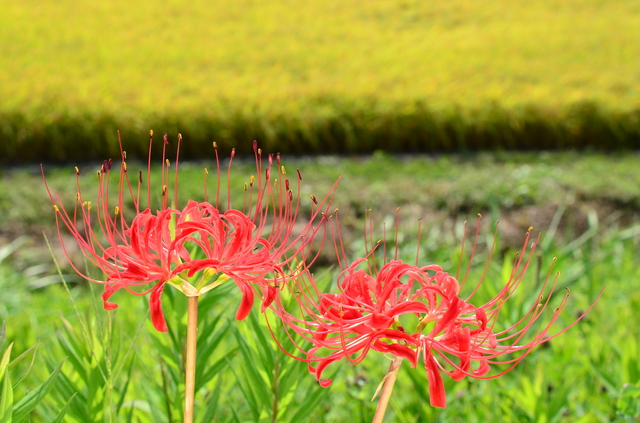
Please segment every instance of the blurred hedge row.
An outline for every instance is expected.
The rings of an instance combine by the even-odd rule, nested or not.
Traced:
[[[250,152],[252,140],[257,139],[265,150],[293,154],[359,154],[381,150],[394,153],[427,153],[487,150],[547,150],[570,149],[615,150],[640,148],[640,109],[624,112],[607,110],[594,103],[581,103],[559,110],[532,105],[508,109],[494,104],[474,111],[455,107],[445,110],[435,110],[420,102],[396,107],[370,101],[367,106],[341,103],[337,101],[320,101],[314,108],[301,109],[288,113],[275,111],[251,110],[229,107],[179,114],[159,114],[143,116],[99,114],[72,110],[51,110],[0,112],[0,163],[17,164],[37,162],[64,162],[103,159],[117,155],[116,131],[120,130],[125,141],[125,150],[143,158],[148,147],[148,130],[153,129],[157,135],[167,132],[173,140],[179,131],[185,140],[182,149],[182,158],[210,157],[212,140],[225,148],[236,147],[239,153]]]

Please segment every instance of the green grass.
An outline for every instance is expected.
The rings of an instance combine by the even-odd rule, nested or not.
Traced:
[[[637,147],[640,98],[638,72],[640,9],[634,0],[607,2],[602,0],[536,3],[499,1],[488,5],[462,0],[440,4],[415,1],[393,2],[375,1],[362,5],[337,2],[312,1],[299,8],[286,1],[264,3],[195,1],[186,6],[178,2],[26,2],[2,1],[0,21],[0,114],[1,157],[21,160],[93,158],[108,154],[100,142],[115,137],[115,129],[121,129],[131,141],[144,145],[144,135],[150,127],[157,131],[180,132],[194,145],[184,152],[193,157],[212,140],[236,145],[255,138],[287,152],[358,152],[379,149],[414,151],[488,148]]]
[[[571,299],[558,323],[565,326],[608,285],[607,291],[585,321],[547,346],[536,350],[510,374],[491,381],[453,381],[445,377],[450,407],[443,411],[428,407],[425,370],[403,365],[391,404],[390,418],[400,422],[434,421],[623,422],[636,419],[640,409],[635,390],[640,382],[637,358],[640,334],[633,322],[640,306],[637,214],[640,177],[636,154],[504,154],[494,155],[422,157],[393,157],[382,154],[350,160],[331,157],[283,158],[288,170],[299,167],[303,175],[303,192],[321,195],[339,174],[344,174],[334,203],[340,210],[351,255],[359,254],[363,209],[373,208],[377,231],[381,231],[380,221],[392,221],[396,206],[401,206],[400,256],[412,261],[416,250],[416,219],[424,217],[420,260],[456,269],[463,219],[475,220],[477,211],[485,215],[476,268],[471,274],[469,290],[481,271],[494,220],[501,218],[498,253],[480,297],[490,295],[502,283],[504,271],[529,224],[542,231],[540,272],[544,273],[555,256],[561,285],[571,287]],[[113,298],[121,307],[110,314],[102,311],[99,286],[84,284],[67,275],[78,314],[61,284],[48,285],[53,273],[46,249],[38,242],[40,229],[48,233],[56,250],[53,214],[36,168],[4,171],[0,176],[0,189],[7,194],[0,204],[2,242],[0,250],[0,320],[6,320],[9,342],[14,341],[13,357],[40,341],[36,363],[27,379],[14,391],[17,398],[43,381],[65,356],[61,380],[32,417],[32,421],[51,421],[74,392],[79,393],[67,412],[66,422],[111,421],[168,421],[168,409],[176,422],[179,418],[180,334],[184,325],[183,298],[167,292],[163,301],[174,337],[155,334],[148,318],[146,301],[120,290]],[[319,390],[304,365],[294,364],[255,334],[265,330],[261,323],[250,320],[238,323],[232,319],[240,298],[235,289],[213,291],[204,296],[202,333],[211,334],[202,345],[219,344],[204,361],[212,376],[198,393],[198,411],[215,410],[220,422],[233,421],[235,412],[241,421],[266,421],[276,402],[282,415],[292,418],[316,392],[324,395],[304,421],[342,422],[347,414],[352,422],[370,422],[375,403],[368,401],[388,366],[388,359],[373,355],[357,368],[343,362],[326,371],[335,381],[330,390]],[[201,198],[202,166],[212,169],[211,162],[183,162],[180,198]],[[75,175],[71,167],[46,166],[49,183],[73,204]],[[520,305],[535,300],[528,294],[538,272],[537,264],[531,267],[522,294],[508,310],[517,313]],[[96,165],[80,165],[84,196],[93,194]],[[239,188],[251,171],[250,162],[234,161],[234,189]],[[289,387],[293,394],[273,396],[274,379]],[[248,393],[266,390],[268,400],[247,400]],[[24,372],[24,365],[13,369],[12,381]],[[27,237],[6,245],[17,233]],[[134,172],[138,167],[131,161],[128,168]],[[288,368],[289,375],[273,371]]]
[[[402,367],[391,405],[390,418],[403,422],[524,421],[627,422],[636,414],[637,400],[632,397],[631,407],[623,407],[623,393],[629,391],[627,384],[637,384],[640,380],[636,357],[640,333],[635,325],[630,325],[640,304],[638,285],[640,274],[636,265],[639,229],[618,230],[610,226],[594,224],[584,242],[562,248],[553,243],[545,249],[542,273],[546,270],[552,256],[560,257],[555,268],[562,271],[561,284],[571,286],[572,298],[557,324],[566,325],[593,300],[604,285],[609,285],[606,293],[585,321],[544,348],[538,348],[510,374],[491,381],[466,380],[458,383],[445,377],[449,403],[446,411],[428,407],[426,377],[422,368]],[[48,421],[46,416],[54,415],[76,389],[80,395],[69,410],[65,421],[102,421],[109,404],[98,368],[109,368],[105,357],[110,346],[114,391],[113,405],[124,391],[124,404],[112,421],[126,421],[131,412],[135,421],[168,421],[165,395],[169,396],[175,422],[179,420],[179,386],[174,384],[171,374],[180,370],[172,357],[181,348],[173,346],[170,336],[156,334],[148,321],[146,301],[120,292],[115,300],[120,304],[119,310],[107,314],[102,310],[98,292],[92,295],[86,286],[74,286],[71,292],[81,313],[75,314],[67,295],[59,285],[42,290],[28,290],[28,277],[17,274],[10,280],[3,265],[3,294],[21,293],[20,306],[0,315],[7,322],[9,339],[15,341],[16,355],[38,340],[42,344],[31,377],[23,383],[21,389],[42,380],[63,357],[77,354],[80,360],[68,358],[62,370],[69,382],[59,382],[34,415],[32,421]],[[221,317],[215,331],[227,331],[214,353],[203,361],[212,366],[220,360],[228,360],[198,394],[198,406],[201,411],[213,401],[212,393],[219,392],[216,402],[217,421],[233,421],[232,410],[244,421],[269,421],[257,417],[250,402],[243,400],[249,389],[258,394],[255,378],[266,378],[262,388],[270,392],[268,364],[280,359],[280,365],[295,372],[298,382],[292,386],[293,395],[282,399],[290,417],[304,405],[313,386],[314,378],[302,367],[277,353],[274,345],[259,348],[260,341],[251,337],[264,328],[248,321],[235,322],[232,317],[239,300],[237,293],[233,290],[202,306],[204,323]],[[345,363],[330,367],[326,375],[333,375],[334,383],[330,389],[317,391],[327,395],[315,408],[307,421],[343,422],[346,414],[355,422],[370,422],[375,403],[368,401],[388,366],[388,359],[373,354],[357,368]],[[425,261],[439,263],[450,270],[455,264],[459,240],[442,238],[433,233],[424,238],[422,253]],[[179,298],[169,292],[163,299],[170,326],[179,330],[184,325]],[[503,259],[508,263],[509,255],[495,260],[480,296],[485,296],[502,284]],[[98,351],[94,357],[83,340],[81,324],[90,325]],[[237,329],[249,343],[246,357],[237,350],[239,338],[233,335]],[[401,244],[400,254],[410,257],[415,254],[415,242],[409,241]],[[471,273],[470,282],[479,276],[486,252],[481,246],[476,270]],[[515,304],[525,304],[534,300],[526,288]],[[533,283],[536,270],[532,267],[525,288]],[[508,319],[507,311],[520,312],[517,307],[506,309],[502,319]],[[167,371],[168,385],[163,388],[162,373]],[[258,370],[256,375],[245,374],[253,365]],[[83,406],[92,412],[81,418]],[[115,375],[123,362],[125,371]],[[261,409],[270,416],[269,407]]]

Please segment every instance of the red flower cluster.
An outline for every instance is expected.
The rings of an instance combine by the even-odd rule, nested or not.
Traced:
[[[284,323],[312,345],[308,349],[298,347],[305,355],[297,358],[309,362],[309,369],[325,387],[331,385],[331,380],[321,380],[322,374],[328,365],[345,357],[353,364],[359,364],[371,350],[407,359],[414,368],[422,358],[429,382],[431,406],[446,407],[446,397],[442,377],[443,373],[458,381],[468,377],[487,379],[497,377],[512,369],[535,347],[566,331],[580,319],[556,333],[549,336],[549,331],[566,303],[569,294],[567,290],[560,304],[546,324],[535,326],[535,335],[525,339],[527,333],[541,317],[551,298],[544,298],[545,292],[555,290],[557,276],[550,284],[551,270],[536,294],[532,305],[519,321],[507,328],[498,329],[498,318],[501,309],[521,284],[535,248],[535,243],[527,256],[526,247],[531,237],[528,231],[522,250],[514,262],[510,279],[494,298],[480,306],[472,305],[471,300],[477,289],[467,298],[461,297],[461,283],[438,265],[420,266],[411,265],[393,259],[378,270],[366,259],[358,259],[341,272],[337,282],[339,293],[335,294],[318,292],[312,277],[308,272],[291,287],[299,311],[289,313],[281,301],[274,302],[274,310]],[[495,374],[487,375],[494,365],[508,366]]]
[[[132,189],[125,159],[126,155],[120,144],[122,158],[119,173],[117,204],[113,209],[110,203],[110,182],[113,162],[105,161],[98,173],[99,188],[95,207],[82,196],[76,167],[77,196],[73,214],[67,213],[58,194],[47,190],[54,206],[59,236],[64,252],[74,269],[84,278],[105,285],[103,297],[105,309],[115,309],[117,305],[108,301],[114,292],[124,289],[135,295],[150,294],[150,307],[153,324],[158,331],[168,331],[160,303],[165,284],[170,284],[189,296],[197,296],[232,278],[244,295],[235,318],[244,319],[254,303],[254,288],[262,295],[263,309],[272,302],[276,294],[277,283],[293,276],[287,271],[292,260],[313,261],[309,256],[314,237],[323,223],[313,226],[319,220],[324,220],[322,209],[329,207],[334,187],[321,203],[312,196],[316,205],[307,222],[294,231],[300,204],[300,171],[296,195],[292,190],[279,156],[269,155],[267,165],[263,168],[262,153],[254,141],[257,179],[253,175],[245,186],[245,196],[242,210],[232,209],[230,182],[226,212],[220,211],[220,165],[215,144],[218,180],[215,204],[206,203],[206,168],[205,173],[205,202],[190,201],[183,209],[178,209],[178,156],[181,139],[179,135],[176,162],[174,208],[169,208],[169,163],[164,157],[168,141],[165,133],[164,139],[161,190],[162,208],[155,212],[151,212],[151,157],[152,135],[151,131],[148,169],[147,196],[148,207],[140,212],[140,192],[143,184],[142,171],[139,175],[137,190]],[[62,226],[72,235],[86,258],[104,273],[105,279],[92,278],[74,266],[65,246]],[[125,217],[125,198],[130,198],[136,213],[129,223]],[[198,272],[202,273],[201,280],[193,285],[191,281]],[[232,150],[228,173],[234,155]]]

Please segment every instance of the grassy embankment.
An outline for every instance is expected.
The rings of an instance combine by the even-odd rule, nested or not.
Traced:
[[[116,153],[104,140],[112,141],[120,128],[134,151],[145,152],[144,134],[150,129],[185,135],[184,154],[195,158],[213,140],[245,150],[252,139],[259,139],[266,148],[296,153],[331,152],[457,150],[483,148],[556,148],[569,147],[638,148],[640,144],[640,76],[637,58],[640,54],[640,8],[635,1],[510,2],[500,1],[487,5],[465,0],[442,3],[373,1],[366,6],[337,2],[313,1],[300,8],[285,2],[192,2],[187,8],[179,2],[49,2],[0,0],[0,156],[4,161],[23,160],[101,158]]]
[[[499,240],[502,246],[519,242],[530,223],[544,230],[541,244],[544,258],[532,265],[521,296],[500,314],[503,325],[512,320],[535,299],[536,275],[544,275],[553,257],[559,257],[554,269],[561,271],[560,284],[573,290],[569,305],[558,321],[560,327],[570,322],[608,284],[608,290],[585,322],[543,348],[538,348],[515,371],[494,381],[453,381],[445,376],[450,406],[444,411],[428,408],[425,370],[403,366],[391,405],[396,422],[437,421],[627,421],[637,413],[635,391],[640,375],[636,358],[640,334],[632,322],[640,305],[637,259],[639,229],[635,212],[639,199],[637,158],[633,155],[610,156],[565,154],[499,156],[484,156],[468,159],[454,157],[395,159],[383,156],[342,162],[329,158],[285,162],[288,168],[301,167],[306,190],[320,195],[341,172],[344,177],[335,203],[351,232],[359,233],[358,209],[373,208],[380,219],[389,219],[399,204],[406,224],[400,236],[400,254],[411,261],[415,254],[415,219],[425,215],[421,260],[454,270],[459,250],[462,220],[483,211],[487,227],[499,217],[506,232]],[[121,307],[106,318],[99,299],[100,289],[93,285],[93,296],[85,284],[72,285],[71,294],[81,312],[77,315],[61,285],[37,287],[52,280],[42,279],[46,252],[40,249],[31,259],[18,252],[0,264],[1,302],[0,319],[6,320],[16,355],[39,340],[42,345],[29,379],[23,382],[16,395],[46,378],[45,361],[50,369],[68,356],[63,372],[68,379],[58,383],[32,421],[47,421],[75,391],[80,392],[68,412],[67,421],[109,421],[108,411],[114,414],[113,421],[178,421],[180,411],[180,338],[156,335],[148,321],[146,301],[121,291],[114,299]],[[219,421],[234,421],[234,412],[241,421],[261,421],[275,413],[280,421],[343,422],[345,414],[359,422],[370,421],[374,405],[368,401],[389,364],[385,358],[372,356],[357,368],[343,362],[330,390],[318,389],[303,365],[295,364],[255,334],[267,330],[256,321],[234,322],[233,314],[240,298],[232,285],[203,299],[202,345],[216,346],[203,360],[204,385],[197,395],[199,411],[215,410]],[[1,179],[3,192],[13,193],[2,206],[3,228],[44,229],[51,234],[52,214],[36,171],[6,172]],[[504,247],[494,261],[479,297],[492,296],[508,275],[514,250]],[[185,164],[182,198],[201,198],[201,164]],[[49,182],[73,202],[73,170],[51,168]],[[181,302],[167,291],[164,301],[170,326],[179,332],[184,324]],[[476,269],[469,278],[469,290],[480,275],[491,233],[481,239]],[[85,197],[93,192],[94,166],[81,166]],[[251,170],[239,163],[237,183],[239,187]],[[303,420],[296,420],[297,412],[310,404],[311,416]],[[88,339],[83,334],[82,321],[91,328]],[[297,387],[294,396],[286,395],[290,387]],[[349,247],[355,254],[359,237]]]

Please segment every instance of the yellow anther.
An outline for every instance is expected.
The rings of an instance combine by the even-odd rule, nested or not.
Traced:
[[[260,148],[258,148],[258,155],[261,155],[262,153],[262,149]]]
[[[82,207],[84,207],[88,204],[87,203],[86,201],[82,203]]]
[[[182,136],[180,132],[178,135],[178,138],[180,142],[182,140]]]
[[[531,225],[528,229],[528,231],[532,231],[534,229]]]
[[[126,151],[123,151],[123,159],[126,159]]]
[[[570,289],[567,287],[565,287],[565,289],[568,295],[570,293]]]
[[[284,175],[286,175],[286,170],[283,164],[281,167],[281,173]]]
[[[249,184],[252,185],[253,185],[254,181],[255,181],[255,177],[253,175],[250,177],[250,181]]]
[[[204,172],[207,176],[209,174],[208,170],[206,169],[208,168],[204,168]]]
[[[169,159],[166,159],[166,166],[169,167],[170,167],[170,163]]]
[[[339,209],[337,207],[334,211],[334,213],[338,213]]]
[[[168,187],[165,185],[163,185],[162,192],[163,190],[163,195],[167,193]]]
[[[99,169],[97,172],[98,177],[99,176],[101,175],[101,171]]]
[[[76,194],[76,200],[79,201],[80,199],[80,194],[78,191]]]
[[[57,205],[53,205],[54,210],[57,212],[59,212],[59,209]]]
[[[78,167],[77,166],[74,168],[76,173],[77,174],[79,175],[80,172],[79,171]]]
[[[92,206],[92,204],[90,200],[89,202],[88,200],[87,205],[88,210],[91,210]]]
[[[398,213],[400,211],[400,207],[397,207],[396,209],[396,213]]]
[[[274,186],[277,186],[278,179],[276,178],[274,181]]]
[[[554,308],[554,313],[556,313],[560,311],[560,308],[556,308],[555,310]]]
[[[479,218],[482,218],[482,215],[483,214],[479,213],[477,214]]]
[[[153,130],[150,130],[149,132],[150,136],[153,136]]]
[[[126,173],[127,170],[127,166],[126,162],[123,162],[123,169]]]
[[[543,305],[542,304],[538,304],[537,307],[537,308],[541,308]]]
[[[116,217],[118,215],[120,210],[118,206],[116,206],[115,209],[115,213]]]
[[[248,184],[246,183],[244,183],[244,190],[247,191],[248,189]]]
[[[214,149],[217,149],[218,148],[217,144],[218,143],[214,141],[213,144]]]

